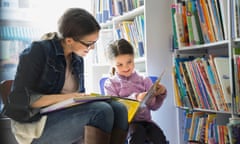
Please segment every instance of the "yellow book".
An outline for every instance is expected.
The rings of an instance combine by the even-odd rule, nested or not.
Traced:
[[[136,100],[124,98],[116,97],[113,98],[113,99],[125,105],[128,111],[128,122],[131,122],[133,119],[140,105],[140,102]]]

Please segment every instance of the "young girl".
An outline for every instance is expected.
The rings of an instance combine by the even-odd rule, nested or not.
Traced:
[[[112,63],[113,67],[113,73],[112,71],[113,76],[106,80],[104,87],[107,95],[111,95],[116,96],[125,97],[138,100],[138,101],[142,101],[147,92],[150,88],[152,86],[152,82],[150,78],[139,75],[135,70],[134,59],[134,50],[132,46],[129,42],[124,39],[120,39],[115,41],[109,45],[108,50],[108,54],[109,58]],[[129,142],[131,144],[144,144],[146,139],[150,141],[155,144],[166,143],[166,138],[164,134],[160,128],[151,120],[151,116],[150,111],[153,110],[157,110],[161,106],[163,102],[166,97],[166,93],[167,93],[166,89],[163,85],[159,84],[157,87],[157,91],[154,92],[154,96],[149,100],[149,102],[145,108],[141,108],[139,112],[136,115],[133,121],[130,125],[129,134],[130,137]]]

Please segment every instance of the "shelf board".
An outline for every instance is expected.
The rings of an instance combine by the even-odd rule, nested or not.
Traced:
[[[195,111],[199,111],[213,113],[218,113],[227,114],[231,114],[231,112],[223,111],[211,110],[207,109],[197,108],[192,109],[187,107],[182,107],[176,106],[179,108],[185,110]]]
[[[32,12],[35,10],[28,8],[0,8],[1,17],[0,20],[11,21],[24,21],[28,22],[32,21],[33,17]]]
[[[131,11],[127,12],[120,16],[114,17],[113,16],[113,21],[119,21],[128,20],[132,19],[138,15],[143,14],[144,14],[144,6],[141,6]]]
[[[214,47],[224,45],[226,45],[230,42],[227,40],[223,40],[225,41],[220,41],[211,43],[198,45],[190,46],[182,47],[176,50],[181,51],[193,50],[198,49],[204,49],[205,47],[205,49],[210,47]]]
[[[145,58],[143,57],[138,57],[140,58],[135,58],[134,62],[137,64],[144,63],[145,63]]]
[[[234,42],[240,42],[240,38],[236,38],[235,40],[234,38]]]
[[[114,26],[113,25],[113,21],[109,20],[107,22],[103,23],[100,24],[101,28],[106,28]]]

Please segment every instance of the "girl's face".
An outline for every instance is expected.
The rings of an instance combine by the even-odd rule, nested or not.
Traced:
[[[71,52],[72,52],[78,55],[83,57],[87,55],[90,50],[94,48],[94,45],[96,41],[97,41],[99,36],[99,32],[94,32],[96,33],[93,33],[84,37],[82,38],[84,39],[74,40],[71,38],[71,44],[70,42],[71,48],[70,46]]]
[[[134,56],[129,54],[123,54],[125,55],[120,55],[115,58],[113,62],[115,68],[117,73],[122,76],[128,77],[133,73],[135,65],[134,64]]]

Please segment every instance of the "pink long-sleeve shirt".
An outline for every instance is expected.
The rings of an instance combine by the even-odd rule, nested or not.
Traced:
[[[152,85],[153,84],[150,78],[149,77],[145,77],[140,75],[136,72],[135,72],[129,77],[125,77],[117,74],[114,76],[106,80],[104,87],[107,94],[108,95],[124,97],[132,99],[136,99],[137,94],[139,93],[148,91]],[[150,103],[148,103],[146,107],[140,109],[138,112],[135,116],[134,121],[152,121],[151,114],[150,110],[156,110],[161,107],[161,106],[163,102],[166,97],[166,91],[163,95],[159,95],[155,96],[150,99]]]

